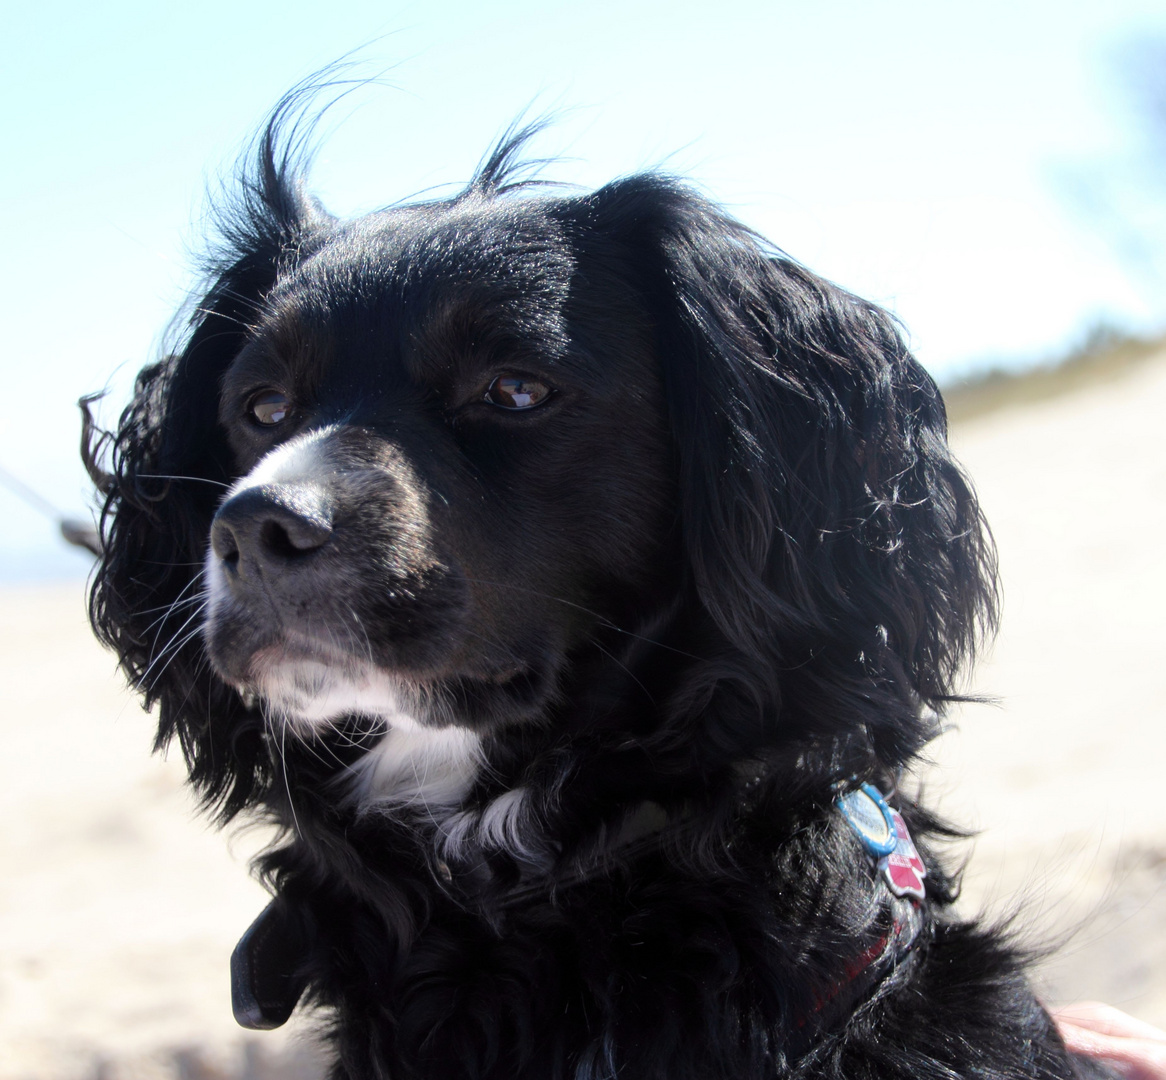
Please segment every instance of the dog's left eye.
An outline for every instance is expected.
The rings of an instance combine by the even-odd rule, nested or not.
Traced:
[[[486,391],[484,397],[486,401],[498,407],[509,410],[523,410],[532,408],[542,403],[551,396],[552,390],[547,385],[535,380],[513,375],[505,375],[495,378]]]
[[[254,421],[264,426],[274,426],[280,424],[290,415],[291,407],[289,397],[277,390],[264,390],[254,395],[249,401],[247,408],[248,413]]]

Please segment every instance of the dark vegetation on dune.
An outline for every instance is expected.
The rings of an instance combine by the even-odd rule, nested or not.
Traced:
[[[1144,363],[1160,355],[1166,344],[1166,337],[1136,337],[1102,326],[1090,333],[1079,347],[1063,357],[1016,371],[995,366],[943,385],[942,389],[950,422],[958,425],[1008,407],[1029,405],[1096,387],[1116,380],[1139,369]]]

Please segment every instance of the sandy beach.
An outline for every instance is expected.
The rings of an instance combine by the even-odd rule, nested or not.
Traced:
[[[1166,355],[1158,355],[1116,381],[1043,402],[1002,410],[954,429],[952,442],[977,486],[999,547],[1004,599],[1001,631],[992,654],[976,668],[973,691],[996,698],[996,704],[968,706],[953,718],[957,727],[934,748],[937,767],[926,780],[955,819],[980,830],[966,880],[965,903],[999,912],[1021,907],[1020,924],[1071,935],[1041,970],[1050,1002],[1096,996],[1166,1027],[1166,803],[1161,794],[1166,752],[1165,630],[1160,613],[1166,600],[1166,564],[1161,537],[1166,526],[1166,449],[1162,447],[1160,412],[1166,397]]]
[[[1150,1021],[1166,1026],[1166,800],[1160,795],[1166,750],[1165,628],[1166,454],[1159,435],[1166,383],[1166,353],[1116,381],[1064,397],[1002,410],[958,426],[952,438],[982,497],[1000,548],[1004,587],[1003,632],[970,685],[996,702],[961,708],[920,779],[951,818],[976,830],[963,902],[969,911],[1015,912],[1026,941],[1061,939],[1061,948],[1039,971],[1049,1002],[1098,996]],[[0,590],[0,799],[5,823],[0,840],[0,1080],[198,1080],[213,1077],[309,1077],[317,1070],[310,1051],[311,1017],[295,1017],[286,1030],[258,1035],[239,1030],[231,1019],[227,961],[236,939],[266,901],[245,862],[262,838],[239,829],[217,834],[194,813],[176,747],[167,761],[150,753],[152,725],[88,631],[81,583]]]

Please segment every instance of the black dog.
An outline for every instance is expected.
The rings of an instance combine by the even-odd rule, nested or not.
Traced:
[[[143,371],[116,435],[88,432],[86,458],[105,495],[104,554],[91,599],[94,625],[160,715],[159,746],[178,736],[195,786],[223,819],[259,809],[283,827],[283,840],[260,860],[275,899],[235,955],[236,1010],[253,1027],[281,1023],[301,994],[331,1012],[337,1078],[479,1078],[1072,1077],[1094,1068],[1068,1056],[1001,936],[951,916],[955,885],[931,846],[946,830],[896,789],[897,777],[933,735],[957,673],[995,614],[994,557],[975,498],[946,447],[944,403],[885,313],[815,277],[678,181],[634,175],[589,194],[560,194],[515,178],[524,132],[506,138],[461,195],[339,222],[302,194],[286,106],[276,113],[222,226],[222,243],[181,349]],[[111,472],[97,465],[110,438]]]

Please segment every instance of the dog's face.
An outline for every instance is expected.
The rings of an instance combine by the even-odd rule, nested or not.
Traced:
[[[309,735],[353,716],[453,747],[468,775],[505,786],[543,768],[552,802],[563,775],[592,776],[595,804],[657,795],[652,777],[688,790],[734,781],[742,764],[763,754],[797,769],[804,748],[831,763],[823,785],[907,761],[929,735],[919,704],[943,708],[959,665],[992,612],[992,555],[975,500],[946,448],[943,403],[886,314],[807,272],[682,184],[652,175],[627,178],[588,194],[549,194],[508,178],[523,136],[499,146],[470,187],[454,198],[337,222],[304,197],[291,158],[279,158],[277,113],[249,183],[225,214],[224,248],[180,349],[144,370],[113,442],[112,474],[98,468],[100,438],[87,451],[92,473],[106,494],[105,553],[93,594],[94,623],[148,698],[161,700],[160,742],[179,736],[195,783],[228,814],[274,796],[279,769],[263,739],[268,720]]]
[[[326,227],[309,256],[280,272],[222,378],[217,420],[226,434],[234,481],[210,524],[205,645],[220,677],[288,721],[315,724],[355,713],[479,729],[532,719],[553,699],[569,656],[605,621],[619,623],[650,603],[664,566],[674,562],[671,459],[659,372],[648,317],[616,275],[596,273],[539,202],[492,207],[474,199],[438,213],[384,212],[350,227]]]

